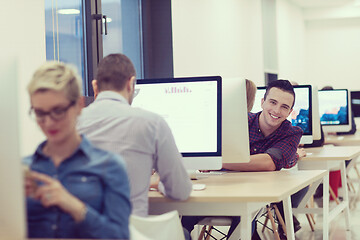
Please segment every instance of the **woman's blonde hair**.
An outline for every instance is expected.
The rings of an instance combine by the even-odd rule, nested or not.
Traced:
[[[246,79],[246,87],[247,105],[247,109],[249,113],[252,109],[254,104],[256,92],[257,91],[257,87],[256,87],[255,83],[250,80]]]
[[[81,80],[74,67],[67,64],[61,62],[49,61],[44,64],[37,69],[33,75],[32,79],[28,85],[27,89],[30,96],[39,91],[46,91],[48,90],[63,91],[69,101],[74,101],[78,100],[81,96]]]

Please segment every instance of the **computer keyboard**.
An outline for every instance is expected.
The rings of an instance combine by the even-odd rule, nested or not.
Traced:
[[[208,172],[199,172],[195,174],[199,175],[198,174],[207,176],[220,175],[227,173],[223,171],[210,171]]]
[[[196,172],[195,177],[192,179],[199,179],[206,178],[212,176],[218,176],[226,173],[227,172],[219,171],[211,171],[209,172]]]
[[[216,176],[221,175],[227,173],[223,171],[213,171],[205,172],[201,172],[198,170],[188,170],[188,173],[191,180],[192,178],[192,180],[204,178],[212,176]]]

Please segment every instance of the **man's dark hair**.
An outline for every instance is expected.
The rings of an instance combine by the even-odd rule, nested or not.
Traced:
[[[335,89],[331,86],[325,86],[320,90],[332,90]]]
[[[119,91],[124,88],[127,80],[136,75],[135,69],[131,61],[128,57],[123,54],[110,54],[100,61],[98,65],[97,72],[95,79],[97,80],[99,91],[110,90],[115,90]]]
[[[286,92],[290,93],[294,98],[293,104],[292,104],[291,108],[293,108],[295,101],[295,94],[293,86],[288,80],[277,80],[269,83],[266,89],[265,95],[264,96],[264,100],[266,100],[266,98],[271,88],[275,88],[274,87]]]

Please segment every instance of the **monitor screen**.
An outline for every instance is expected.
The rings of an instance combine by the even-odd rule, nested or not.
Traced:
[[[295,96],[295,102],[292,113],[289,115],[288,120],[293,124],[291,125],[300,127],[303,131],[303,135],[300,142],[301,144],[305,144],[312,143],[313,139],[312,137],[313,131],[312,121],[313,116],[312,111],[312,89],[311,85],[298,85],[294,86]],[[263,98],[266,91],[266,87],[258,87],[253,108],[251,112],[255,113],[261,111],[262,111],[261,104],[261,99]]]
[[[346,89],[338,89],[334,90],[319,90],[319,108],[320,120],[322,125],[345,125],[349,124],[348,113],[348,93]]]
[[[164,79],[141,79],[137,80],[135,95],[132,106],[141,108],[159,114],[165,119],[173,133],[177,146],[183,157],[186,169],[219,169],[222,167],[221,150],[221,124],[222,102],[221,77],[215,76],[213,77],[170,78]]]
[[[360,91],[351,91],[351,106],[352,114],[354,114],[354,117],[360,117]]]
[[[312,86],[312,116],[313,122],[312,120],[313,130],[313,140],[320,140],[322,136],[321,132],[321,128],[319,112],[318,94],[318,90],[317,86]]]

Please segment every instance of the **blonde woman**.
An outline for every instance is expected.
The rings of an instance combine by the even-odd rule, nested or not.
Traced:
[[[27,210],[28,238],[86,238],[129,239],[128,223],[131,210],[129,198],[129,185],[124,163],[119,156],[96,148],[83,136],[78,133],[75,128],[77,120],[82,108],[81,91],[79,78],[74,70],[66,64],[55,62],[47,62],[36,71],[28,86],[31,104],[31,114],[46,137],[46,141],[40,144],[34,154],[23,160],[30,167],[31,171],[26,177],[25,188],[27,199]]]
[[[255,101],[255,99],[257,88],[255,84],[255,83],[250,80],[246,79],[246,87],[247,105],[247,111],[250,112],[251,112],[252,109]]]

